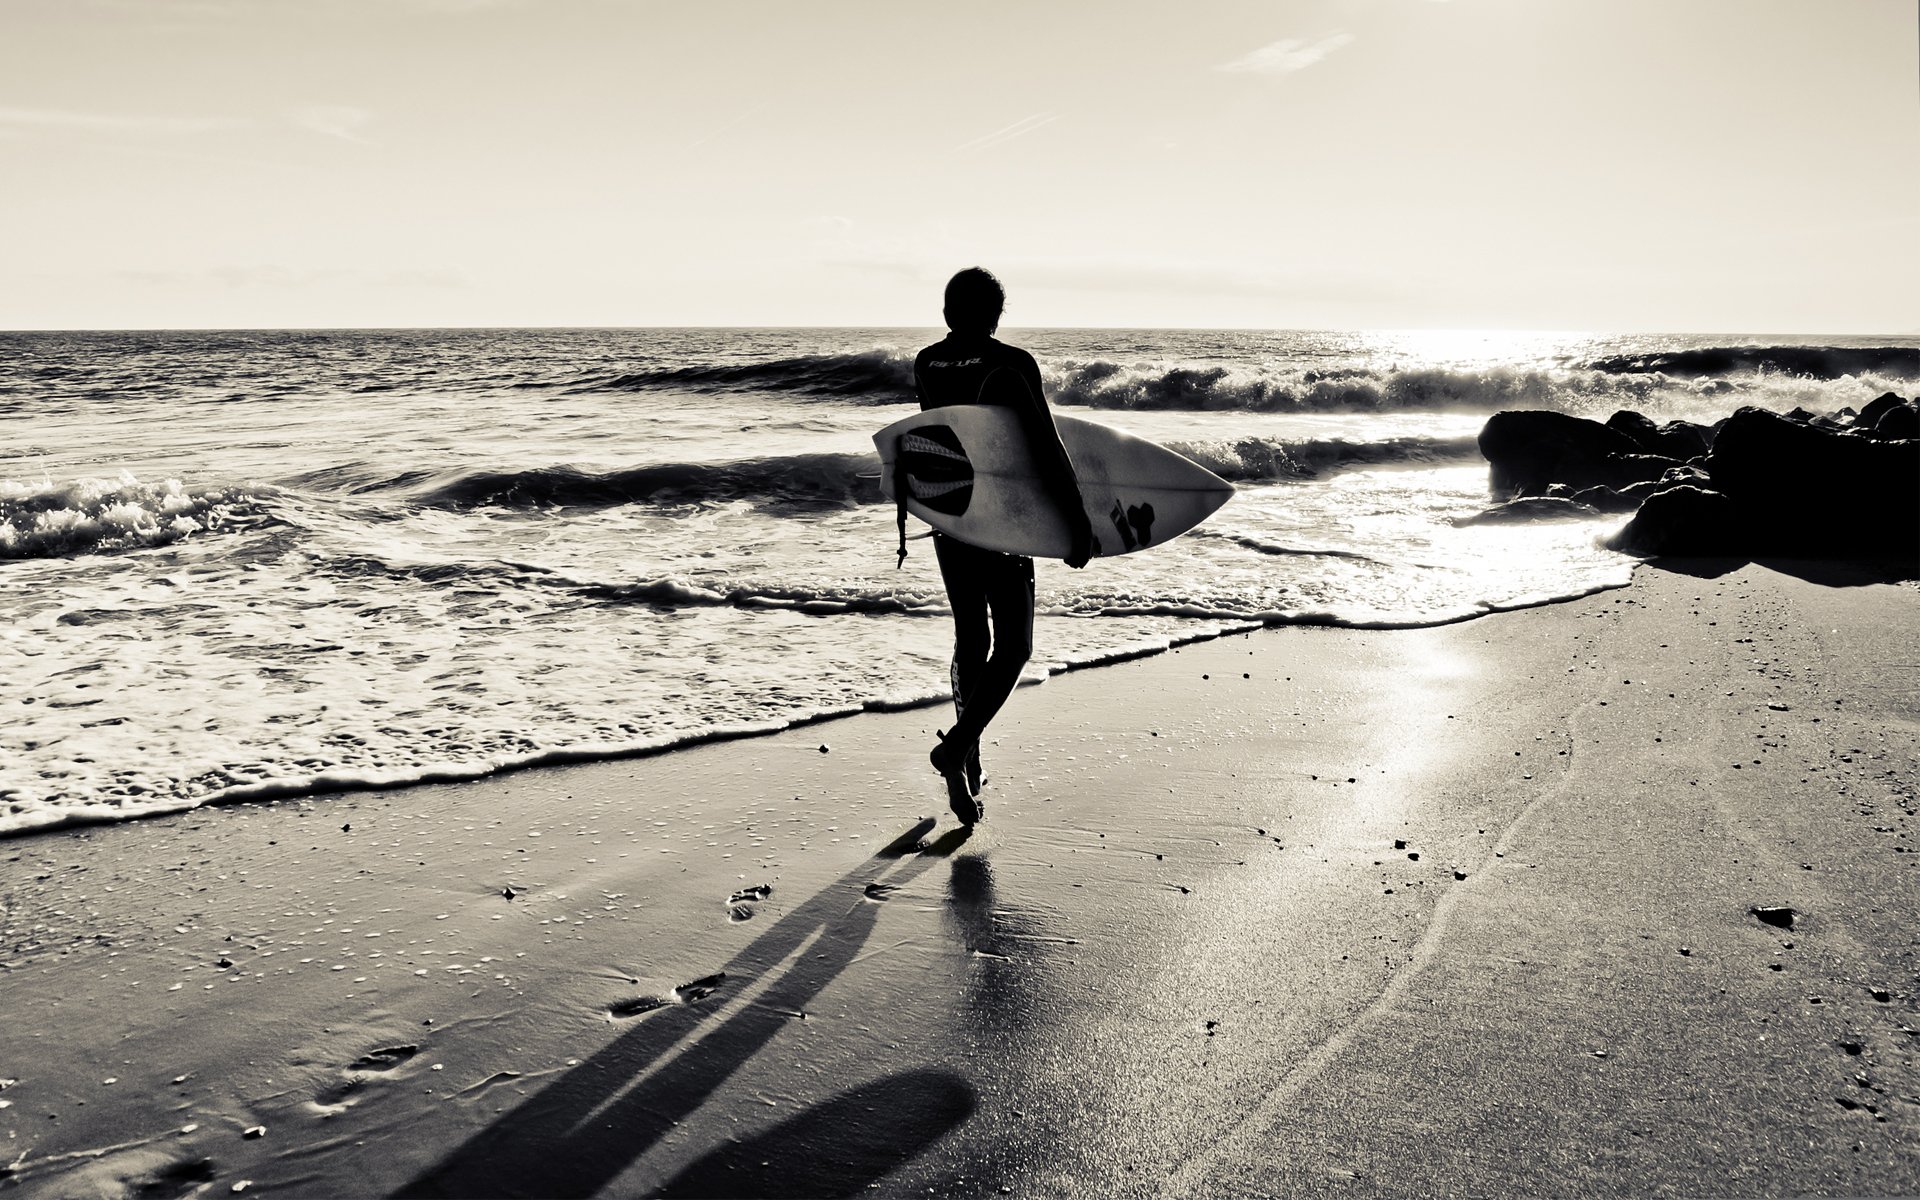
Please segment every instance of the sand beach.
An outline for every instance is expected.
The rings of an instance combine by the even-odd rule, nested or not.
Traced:
[[[215,1197],[1029,1197],[1048,1198],[1920,1196],[1920,236],[1914,5],[1736,0],[1135,5],[619,4],[588,0],[13,0],[1,5],[0,288],[0,1200],[208,1200]],[[987,777],[984,821],[964,793],[977,741]]]
[[[873,713],[643,758],[519,772],[474,782],[235,806],[10,839],[4,857],[5,1191],[37,1196],[270,1194],[308,1196],[1131,1195],[1892,1195],[1919,1191],[1920,895],[1914,811],[1920,591],[1830,564],[1723,562],[1641,567],[1629,588],[1440,627],[1389,632],[1296,626],[1219,639],[1021,689],[988,759],[988,822],[963,837],[922,757],[943,709]]]

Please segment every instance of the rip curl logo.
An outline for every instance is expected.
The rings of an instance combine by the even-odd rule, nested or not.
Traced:
[[[1117,498],[1108,516],[1121,538],[1126,552],[1147,546],[1151,541],[1151,528],[1156,515],[1150,502],[1124,508]]]
[[[985,359],[977,356],[963,360],[929,360],[927,364],[930,368],[945,369],[951,369],[971,367],[981,365]]]

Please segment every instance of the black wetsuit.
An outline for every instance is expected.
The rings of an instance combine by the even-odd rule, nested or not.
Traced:
[[[1031,558],[979,549],[936,531],[932,538],[955,621],[956,644],[951,673],[957,718],[973,706],[975,719],[982,728],[1009,696],[1031,652],[1034,614],[1034,572]],[[1031,354],[986,336],[953,334],[920,352],[915,361],[915,387],[923,410],[952,405],[997,405],[1017,409],[1042,460],[1058,455],[1050,483],[1078,503],[1072,472],[1044,402],[1040,372]]]

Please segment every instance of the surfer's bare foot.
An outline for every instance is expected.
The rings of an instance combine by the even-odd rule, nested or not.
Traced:
[[[970,794],[976,797],[980,794],[986,781],[980,759],[979,746],[977,741],[968,753],[965,763],[965,773]]]
[[[954,743],[947,740],[944,732],[937,731],[935,735],[941,739],[929,754],[929,762],[940,773],[947,788],[950,808],[963,825],[972,826],[984,817],[984,805],[977,799],[976,792],[970,784],[969,761],[977,762],[977,742],[964,752]]]

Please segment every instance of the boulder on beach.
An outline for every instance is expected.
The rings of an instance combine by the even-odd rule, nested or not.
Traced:
[[[1630,496],[1623,490],[1599,485],[1571,493],[1565,498],[1588,506],[1600,513],[1626,513],[1635,511],[1644,497]],[[1644,487],[1653,485],[1637,484],[1629,486]]]
[[[1733,501],[1719,492],[1690,485],[1676,485],[1657,492],[1645,499],[1632,519],[1605,543],[1612,550],[1644,557],[1673,556],[1730,556],[1740,554],[1745,531]]]
[[[1606,426],[1632,439],[1644,453],[1684,461],[1708,453],[1712,442],[1713,428],[1677,419],[1660,426],[1644,415],[1630,410],[1619,410],[1606,421]]]
[[[1720,433],[1706,466],[1716,489],[1735,501],[1765,552],[1823,556],[1858,553],[1920,557],[1920,441],[1880,441],[1846,435],[1750,406],[1737,411]]]
[[[1623,477],[1619,459],[1643,455],[1643,448],[1634,439],[1599,422],[1551,411],[1509,410],[1492,414],[1478,437],[1479,449],[1490,465],[1490,495],[1497,501],[1544,494],[1549,483],[1563,483],[1577,490],[1598,485],[1615,486],[1636,481],[1639,476]]]
[[[1888,391],[1877,397],[1862,408],[1857,415],[1856,422],[1860,427],[1871,429],[1876,428],[1880,420],[1890,411],[1907,406],[1909,402],[1896,393]]]
[[[1872,435],[1876,440],[1889,441],[1920,438],[1920,406],[1910,401],[1891,407],[1878,417],[1872,428]],[[1865,412],[1861,417],[1864,423]]]
[[[1799,419],[1756,408],[1742,408],[1724,424],[1705,463],[1711,489],[1687,484],[1668,485],[1647,498],[1634,518],[1608,544],[1615,549],[1642,555],[1687,554],[1831,558],[1857,556],[1920,562],[1920,440],[1879,441],[1831,428],[1829,422]]]
[[[1611,486],[1622,487],[1638,483],[1660,481],[1671,472],[1684,466],[1681,461],[1670,457],[1650,454],[1614,455],[1609,464],[1615,474],[1615,480]]]

